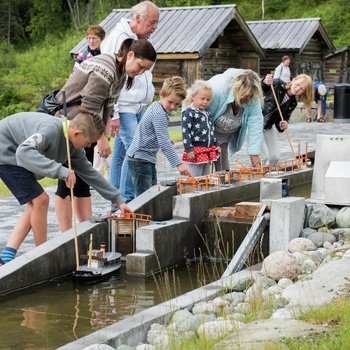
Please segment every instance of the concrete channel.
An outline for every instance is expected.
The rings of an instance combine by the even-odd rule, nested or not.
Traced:
[[[242,182],[236,182],[228,188],[195,193],[189,193],[181,196],[177,195],[172,198],[173,204],[173,218],[165,221],[152,223],[137,230],[136,237],[136,252],[126,256],[127,272],[132,275],[145,276],[182,262],[184,249],[190,251],[202,245],[197,228],[201,223],[207,212],[214,206],[220,206],[232,205],[236,202],[256,200],[260,190],[260,180]],[[138,343],[145,341],[150,326],[154,323],[166,324],[175,311],[183,309],[190,309],[196,303],[213,299],[224,289],[231,289],[249,279],[262,268],[259,264],[254,264],[249,268],[245,269],[203,287],[196,289],[181,296],[150,308],[146,310],[59,348],[61,350],[68,350],[82,349],[92,344],[108,344],[115,348],[122,344],[133,346]],[[290,187],[294,189],[311,184],[313,173],[312,169],[305,169],[281,175],[281,178],[288,180]],[[155,199],[159,190],[155,187],[150,192],[139,198],[151,208],[151,204]],[[144,201],[147,196],[148,201]]]
[[[251,180],[247,181],[235,181],[228,187],[219,188],[178,195],[176,185],[172,184],[168,186],[155,186],[132,202],[132,209],[138,213],[146,213],[152,216],[152,222],[148,225],[138,228],[134,240],[135,252],[126,255],[126,268],[129,275],[146,277],[172,266],[184,263],[184,256],[193,257],[193,252],[203,245],[202,239],[198,231],[209,210],[214,207],[220,207],[231,206],[239,202],[255,201],[259,199],[260,185],[260,180]],[[81,349],[90,344],[104,342],[115,345],[122,344],[135,344],[143,340],[151,323],[158,322],[165,322],[177,309],[188,308],[196,302],[210,299],[229,285],[231,286],[245,276],[253,271],[249,269],[230,276],[226,278],[149,309],[64,346],[59,349]],[[74,235],[72,231],[54,238],[39,246],[23,254],[8,264],[0,269],[0,278],[2,282],[2,291],[3,295],[51,280],[57,277],[71,273],[75,268]],[[94,245],[99,245],[101,239],[107,240],[108,228],[107,222],[85,222],[78,225],[77,240],[81,252],[87,251],[90,234],[93,233]],[[313,170],[310,168],[280,175],[289,182],[291,189],[311,184]]]

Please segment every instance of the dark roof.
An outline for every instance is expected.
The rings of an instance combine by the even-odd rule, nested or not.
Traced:
[[[319,32],[330,51],[334,52],[335,49],[331,39],[326,32],[321,22],[320,18],[310,18],[308,19],[271,20],[269,21],[248,21],[247,24],[259,42],[263,49],[272,49],[277,50],[281,49],[286,50],[297,50],[301,53],[310,40],[317,31]]]
[[[171,7],[167,8],[159,8],[160,12],[160,21],[157,29],[152,35],[152,41],[158,54],[175,53],[179,54],[190,53],[197,53],[200,58],[210,46],[224,30],[231,20],[235,19],[260,56],[264,57],[264,52],[258,42],[237,10],[236,5],[220,5],[218,6]],[[100,24],[105,30],[107,36],[115,26],[123,17],[130,18],[130,9],[114,9]],[[83,51],[87,44],[85,38],[70,51],[71,54],[76,54]]]

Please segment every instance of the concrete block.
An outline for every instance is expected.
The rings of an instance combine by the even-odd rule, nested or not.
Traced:
[[[288,243],[293,239],[299,237],[301,231],[303,227],[305,206],[305,199],[300,197],[286,197],[271,202],[270,233],[270,254],[276,251],[287,251]]]
[[[260,202],[268,204],[270,204],[272,199],[273,200],[282,198],[282,179],[280,178],[262,178],[260,181]]]
[[[195,225],[187,220],[173,219],[163,223],[153,224],[137,229],[136,234],[136,253],[127,255],[127,274],[132,275],[139,275],[148,276],[155,272],[161,271],[167,267],[184,263],[187,256],[193,257],[193,247],[199,247],[201,244],[201,239],[199,234]],[[150,259],[150,255],[154,257],[155,261]]]
[[[150,276],[153,272],[155,273],[159,271],[159,266],[156,257],[154,253],[139,253],[135,252],[137,253],[128,254],[126,258],[126,270],[128,275],[146,277]]]
[[[326,204],[330,204],[343,205],[348,206],[350,203],[350,162],[340,161],[331,161],[325,176],[325,196],[324,201]]]

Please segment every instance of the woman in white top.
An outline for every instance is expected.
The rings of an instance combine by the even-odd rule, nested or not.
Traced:
[[[291,75],[289,66],[290,64],[290,57],[288,56],[284,56],[283,55],[281,64],[276,67],[275,72],[273,78],[274,79],[278,78],[282,80],[286,83],[289,83],[291,80]]]

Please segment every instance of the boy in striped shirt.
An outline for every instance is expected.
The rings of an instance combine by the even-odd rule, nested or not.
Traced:
[[[136,191],[136,197],[158,183],[156,170],[157,154],[160,148],[172,166],[177,168],[181,175],[191,176],[189,169],[183,164],[174,147],[170,139],[168,132],[168,121],[169,123],[168,113],[175,111],[180,105],[185,98],[187,93],[185,83],[181,77],[173,77],[165,80],[162,87],[161,91],[159,92],[160,100],[152,103],[146,111],[137,128],[132,142],[127,151],[128,161],[129,168]]]

